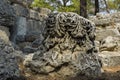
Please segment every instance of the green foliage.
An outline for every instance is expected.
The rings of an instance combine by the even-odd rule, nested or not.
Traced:
[[[120,10],[120,0],[116,0],[113,2],[117,5],[117,9]]]
[[[68,12],[75,12],[79,14],[80,12],[80,0],[34,0],[34,4],[32,4],[32,7],[36,7],[45,8],[51,9],[53,11]],[[106,0],[108,5],[108,7],[109,9],[120,10],[120,0]],[[94,8],[95,8],[94,4],[94,0],[87,0],[87,7],[88,13],[93,14],[94,14]]]
[[[46,8],[53,10],[55,9],[49,4],[50,3],[45,0],[34,0],[34,4],[33,2],[32,7],[35,7]]]
[[[74,12],[79,13],[79,9],[80,11],[79,6],[79,2],[80,4],[79,0],[71,0],[69,5],[64,6],[64,5],[59,6],[58,11],[63,12]]]
[[[74,12],[79,13],[80,9],[79,8],[79,4],[80,4],[79,0],[34,0],[34,4],[33,2],[32,7],[37,7],[44,8],[48,8],[54,11],[57,10],[55,11],[66,12]],[[63,4],[65,3],[65,5]],[[65,2],[65,1],[66,1],[67,2]],[[69,4],[68,5],[68,3],[69,3]]]
[[[107,2],[109,9],[116,9],[116,10],[120,9],[120,0],[107,0]]]
[[[109,9],[117,9],[117,4],[116,6],[115,1],[111,0],[108,0],[107,2]]]

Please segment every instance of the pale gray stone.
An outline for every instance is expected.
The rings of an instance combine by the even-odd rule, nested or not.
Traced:
[[[101,30],[96,30],[96,40],[98,41],[102,41],[100,40],[104,39],[109,36],[115,36],[119,35],[117,31],[115,30],[117,29],[103,29]]]
[[[108,37],[102,40],[101,43],[100,47],[100,51],[114,51],[117,46],[118,46],[117,39],[115,37],[109,36]]]

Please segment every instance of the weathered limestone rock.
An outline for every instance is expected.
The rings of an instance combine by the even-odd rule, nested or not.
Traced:
[[[115,23],[119,23],[120,21],[120,12],[116,12],[118,13],[107,14],[103,14],[99,13],[95,16],[90,17],[89,19],[93,21],[96,25],[97,26],[106,26],[113,25]]]
[[[33,11],[34,10],[42,14],[47,15],[53,12],[49,9],[47,8],[45,8],[33,7]]]
[[[24,65],[28,67],[34,72],[36,72],[40,74],[47,74],[47,75],[56,73],[58,75],[65,76],[63,77],[70,76],[76,76],[76,75],[81,73],[87,75],[96,76],[100,74],[101,73],[100,70],[101,67],[99,62],[98,55],[96,52],[94,42],[95,37],[94,32],[95,28],[94,24],[90,21],[74,13],[69,12],[67,13],[66,13],[62,12],[64,13],[52,14],[51,14],[47,20],[47,26],[46,31],[45,38],[42,42],[39,47],[39,51],[35,52],[32,58],[32,60],[27,61],[26,59],[24,63],[26,63],[27,62],[27,64]]]
[[[28,35],[30,33],[36,32],[37,33],[42,33],[44,30],[46,26],[44,19],[42,17],[41,19],[43,19],[42,21],[33,20],[31,19],[27,20],[27,31]]]
[[[103,14],[97,14],[97,15],[90,18],[90,20],[92,20],[97,25],[96,30],[96,43],[95,43],[97,48],[99,52],[99,55],[101,59],[101,64],[102,62],[103,67],[111,67],[120,66],[119,59],[120,61],[119,57],[120,59],[120,51],[119,53],[120,49],[120,31],[119,29],[120,25],[119,21],[120,23],[120,12],[116,12],[118,13],[107,14],[101,15]]]
[[[114,38],[116,37],[109,36],[102,41],[101,42],[100,51],[114,51],[115,49],[118,45],[117,40],[119,40]]]
[[[35,32],[30,31],[32,32],[25,35],[25,41],[28,42],[32,42],[39,38],[40,38],[41,33]]]
[[[25,7],[30,7],[31,3],[32,5],[33,0],[8,0],[12,3],[16,3],[21,5]]]
[[[116,24],[116,27],[118,31],[119,36],[120,34],[120,24]]]
[[[51,13],[51,10],[46,8],[41,8],[40,11],[41,14],[46,14],[47,15]]]
[[[0,80],[24,80],[19,76],[21,76],[20,71],[18,67],[17,60],[16,61],[16,56],[13,54],[17,54],[11,44],[9,43],[3,42],[5,41],[0,38]]]
[[[36,44],[36,40],[38,39],[42,40],[43,38],[42,33],[44,33],[44,30],[46,26],[46,21],[42,18],[40,18],[44,20],[37,20],[31,19],[24,17],[17,17],[16,20],[16,24],[14,28],[13,27],[13,32],[14,32],[12,36],[12,38],[13,36],[12,41],[17,44],[15,45],[18,45],[19,49],[23,51],[24,52],[29,52],[27,53],[31,52],[36,51],[36,49],[34,50]],[[27,45],[25,47],[26,42],[27,43],[29,42],[33,45],[29,46],[28,44],[29,48],[28,49]],[[40,45],[38,44],[37,44],[38,46]]]
[[[117,30],[115,29],[103,29],[101,30],[96,30],[96,40],[99,41],[103,40],[104,39],[109,36],[115,36],[119,35]]]
[[[32,42],[31,46],[34,48],[38,48],[40,46],[38,45],[42,45],[41,44],[44,39],[45,38],[41,35],[40,34],[39,38]]]
[[[37,51],[37,48],[33,48],[30,46],[26,46],[25,48],[24,46],[23,52],[28,54],[29,53],[33,53]]]
[[[2,38],[5,42],[9,42],[10,33],[8,28],[4,26],[0,26],[0,34],[1,40]]]
[[[94,17],[92,17],[94,16],[90,17],[90,21],[91,19],[96,25],[97,26],[107,26],[111,24],[111,18],[110,14],[105,14],[103,15],[99,13]]]
[[[120,12],[115,12],[117,13],[114,13],[110,15],[112,18],[112,19],[115,23],[119,23],[120,21]]]
[[[15,21],[15,14],[13,8],[12,10],[12,5],[11,7],[7,0],[0,0],[0,25],[5,26],[13,26]]]
[[[25,36],[27,32],[27,25],[26,18],[22,17],[18,17],[16,23],[16,30],[14,31],[17,31],[13,34],[15,34],[14,39],[15,41],[13,42],[19,42],[17,43],[25,41]]]
[[[28,65],[29,63],[30,62],[31,62],[34,54],[28,54],[30,55],[26,55],[25,58],[23,65],[24,63],[24,65]]]
[[[31,46],[31,43],[29,42],[21,42],[17,44],[17,46],[19,49],[19,50],[23,51],[23,49],[27,46]]]
[[[49,13],[44,13],[44,14],[34,10],[30,9],[29,12],[29,18],[34,20],[41,21],[42,21],[47,18],[47,14]]]
[[[100,56],[103,67],[112,67],[119,66],[120,64],[120,52],[113,52],[107,51],[103,51],[98,55]]]
[[[19,16],[25,17],[29,17],[29,10],[26,8],[18,4],[13,4],[12,6],[14,10],[16,15]],[[14,1],[15,1],[16,0],[14,0]]]
[[[99,19],[101,20],[96,20],[94,21],[97,27],[98,26],[107,26],[111,24],[111,19]]]
[[[112,37],[113,36],[109,36],[107,37],[101,41],[100,48],[99,46],[100,51],[119,51],[120,49],[120,36],[116,36]]]

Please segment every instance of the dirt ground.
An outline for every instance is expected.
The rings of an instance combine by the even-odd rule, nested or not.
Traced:
[[[116,66],[118,67],[104,67],[103,70],[104,71],[100,77],[95,78],[91,77],[87,77],[83,75],[79,75],[75,77],[67,78],[69,79],[63,79],[66,80],[120,80],[120,66]],[[37,74],[26,73],[25,67],[22,65],[19,66],[21,70],[23,75],[26,76],[27,80],[64,80],[60,77],[57,78],[57,79],[54,77],[47,77],[43,79]]]
[[[100,77],[95,78],[83,76],[80,76],[80,75],[76,77],[69,79],[70,80],[120,80],[120,66],[116,66],[118,67],[104,67],[103,70],[104,71]]]

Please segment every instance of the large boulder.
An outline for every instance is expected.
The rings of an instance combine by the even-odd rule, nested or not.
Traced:
[[[115,49],[118,45],[117,40],[115,40],[115,37],[109,36],[108,37],[101,41],[100,51],[114,51]]]
[[[66,13],[62,12],[64,13],[52,14],[51,14],[47,20],[47,28],[45,29],[46,31],[45,38],[41,43],[39,47],[39,50],[32,55],[28,60],[29,61],[25,60],[25,66],[30,68],[33,72],[36,72],[42,75],[57,74],[57,75],[67,77],[67,76],[72,77],[70,76],[75,76],[78,74],[84,74],[88,76],[98,76],[101,72],[100,70],[101,66],[98,59],[98,55],[95,48],[94,41],[95,37],[94,32],[95,28],[94,23],[74,13],[69,12],[67,13]],[[61,80],[63,80],[62,78]]]
[[[113,36],[115,37],[109,36],[107,37],[101,41],[99,49],[101,51],[119,51],[120,49],[120,36],[115,36],[117,37]]]

